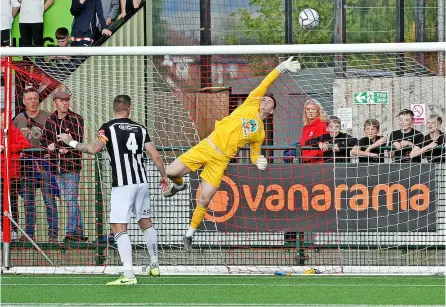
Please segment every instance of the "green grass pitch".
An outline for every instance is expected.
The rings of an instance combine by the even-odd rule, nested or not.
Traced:
[[[115,276],[100,276],[86,275],[82,276],[52,275],[2,275],[1,280],[1,306],[173,306],[177,305],[188,306],[386,306],[445,306],[445,280],[443,276],[323,276],[319,275],[303,276],[166,276],[158,278],[138,275],[138,286],[104,286],[106,282],[113,280]]]

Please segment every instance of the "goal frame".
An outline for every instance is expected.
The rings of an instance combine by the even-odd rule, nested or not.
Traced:
[[[325,44],[303,45],[243,45],[231,46],[227,45],[213,46],[142,46],[120,47],[85,47],[67,48],[45,47],[24,47],[18,48],[0,47],[0,57],[6,57],[9,62],[11,57],[34,56],[147,56],[176,55],[180,56],[195,55],[243,55],[250,54],[254,55],[271,54],[332,54],[355,53],[393,53],[416,52],[440,52],[444,62],[446,54],[446,42],[433,42],[429,43],[388,43],[366,44]],[[310,267],[304,266],[271,267],[251,266],[242,267],[237,265],[237,272],[229,266],[208,266],[204,267],[180,266],[173,267],[163,267],[163,274],[180,274],[184,275],[191,274],[197,275],[220,274],[270,274],[277,270],[292,271],[298,273],[302,273]],[[83,267],[17,267],[3,272],[14,274],[22,273],[55,274],[78,274],[82,273],[91,274],[116,274],[118,271],[117,267],[101,267],[85,266]],[[439,270],[437,266],[433,267],[427,266],[418,267],[407,267],[405,274],[430,274]],[[333,273],[356,274],[361,271],[359,267],[352,266],[348,267],[343,267],[342,271],[325,266],[320,268],[313,266],[311,267]],[[377,268],[370,267],[369,275],[391,275],[397,273],[401,274],[401,267],[394,267],[386,267],[387,273],[383,273]],[[6,234],[4,247],[3,262],[4,267],[9,268],[9,246],[8,237]],[[144,274],[146,267],[135,267],[136,273]],[[2,214],[2,217],[8,225],[7,213]],[[5,101],[11,98],[9,96],[5,96]],[[10,92],[5,89],[5,94]],[[9,227],[5,225],[5,231]]]

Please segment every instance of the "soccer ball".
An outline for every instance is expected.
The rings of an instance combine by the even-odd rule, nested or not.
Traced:
[[[319,20],[319,14],[314,10],[310,8],[307,8],[300,12],[299,17],[299,23],[302,28],[308,29],[312,29],[318,27],[320,21]]]

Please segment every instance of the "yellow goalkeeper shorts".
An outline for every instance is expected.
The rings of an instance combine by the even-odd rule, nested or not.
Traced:
[[[230,160],[225,156],[212,147],[208,140],[204,139],[198,144],[179,157],[179,160],[186,166],[193,171],[195,171],[204,165],[204,168],[201,173],[200,177],[207,182],[213,186],[219,188],[223,175],[228,165]]]

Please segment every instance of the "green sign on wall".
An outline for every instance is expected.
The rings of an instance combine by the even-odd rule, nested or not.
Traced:
[[[353,98],[354,104],[385,104],[389,104],[390,96],[389,97],[389,92],[385,91],[365,91],[363,92],[354,92],[353,94]]]
[[[70,12],[71,1],[67,0],[54,0],[54,4],[45,12],[44,17],[44,46],[49,47],[58,45],[55,38],[55,32],[57,28],[62,27],[66,27],[71,33],[71,28],[73,17]],[[20,35],[19,26],[19,14],[15,17],[12,29],[12,38],[13,46],[19,46]]]

